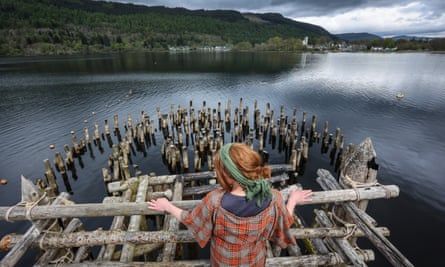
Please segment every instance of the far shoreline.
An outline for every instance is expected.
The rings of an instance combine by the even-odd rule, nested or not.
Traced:
[[[242,53],[294,53],[301,54],[305,53],[318,54],[326,54],[331,53],[335,54],[339,53],[352,54],[360,54],[358,53],[367,54],[413,54],[417,53],[432,54],[445,54],[445,51],[417,50],[384,51],[349,51],[327,50],[322,51],[318,50],[283,51],[265,50],[261,51],[257,50],[234,50],[221,52],[219,51],[215,52],[215,51],[210,52],[204,51],[193,50],[185,52],[171,52],[167,50],[123,50],[121,51],[97,51],[93,53],[72,53],[50,54],[30,54],[8,55],[0,55],[1,60],[5,59],[36,58],[34,59],[43,58],[52,59],[73,57],[73,59],[77,58],[111,56],[128,54],[139,53],[168,54],[176,55],[185,54],[219,54]]]

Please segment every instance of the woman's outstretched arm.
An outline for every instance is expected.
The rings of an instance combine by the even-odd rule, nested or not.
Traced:
[[[148,202],[148,207],[151,209],[171,214],[188,228],[200,246],[204,247],[210,239],[212,234],[213,224],[212,219],[216,204],[215,203],[220,199],[221,191],[219,190],[214,190],[206,195],[192,210],[183,210],[175,206],[165,198],[161,198]]]
[[[289,195],[288,202],[287,200],[286,208],[290,215],[293,216],[295,207],[296,205],[304,203],[310,201],[312,196],[312,190],[293,190]]]
[[[148,202],[148,204],[149,208],[155,210],[163,212],[166,212],[172,215],[178,220],[180,221],[183,210],[177,207],[171,203],[168,199],[164,198],[157,198],[159,199],[152,200]]]

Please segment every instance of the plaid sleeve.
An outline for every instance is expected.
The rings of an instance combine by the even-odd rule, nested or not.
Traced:
[[[215,208],[216,194],[212,191],[206,195],[198,205],[193,209],[189,211],[184,210],[181,214],[180,220],[191,232],[198,243],[200,247],[204,247],[207,243],[212,235],[213,225],[212,219]]]
[[[294,222],[293,216],[289,214],[285,206],[284,201],[282,197],[280,192],[274,190],[275,198],[275,205],[276,209],[274,226],[269,240],[278,244],[281,248],[285,248],[290,244],[296,244],[295,238],[291,235],[289,230]]]

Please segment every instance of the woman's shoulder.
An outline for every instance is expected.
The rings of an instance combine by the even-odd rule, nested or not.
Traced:
[[[225,192],[225,190],[221,188],[220,188],[212,190],[208,193],[207,194],[203,200],[209,204],[214,207],[218,206],[221,199]]]
[[[271,190],[273,199],[278,200],[284,199],[283,198],[281,192],[279,190],[272,188]]]

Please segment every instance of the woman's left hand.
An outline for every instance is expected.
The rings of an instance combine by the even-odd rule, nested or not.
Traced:
[[[148,207],[151,209],[163,212],[165,211],[169,212],[169,208],[173,205],[169,202],[169,200],[165,198],[159,198],[157,199],[153,199],[148,202]]]

